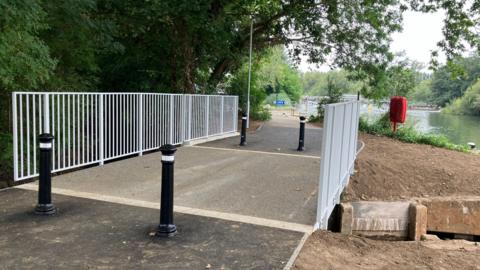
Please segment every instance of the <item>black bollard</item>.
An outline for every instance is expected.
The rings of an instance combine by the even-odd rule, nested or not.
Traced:
[[[40,152],[39,159],[39,180],[38,203],[35,209],[35,213],[41,215],[51,215],[56,213],[56,209],[52,203],[51,184],[51,177],[52,155],[52,146],[53,136],[47,133],[39,135],[39,146]]]
[[[160,219],[160,224],[157,230],[156,235],[163,237],[169,237],[174,236],[177,232],[176,226],[174,225],[173,214],[173,202],[174,180],[174,154],[177,150],[176,147],[170,144],[167,144],[160,147],[160,151],[162,152],[162,177],[161,196]]]
[[[300,127],[299,140],[299,144],[297,150],[298,151],[304,151],[304,146],[305,128],[305,122],[306,118],[304,116],[300,116]]]
[[[242,120],[241,135],[241,139],[240,146],[245,146],[246,144],[246,131],[247,117],[246,113],[243,113],[242,116]]]

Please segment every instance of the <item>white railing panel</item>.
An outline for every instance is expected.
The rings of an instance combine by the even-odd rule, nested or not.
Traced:
[[[347,184],[351,173],[353,173],[354,163],[356,158],[358,134],[359,112],[359,106],[357,101],[352,101],[343,103],[329,104],[325,106],[325,115],[324,119],[320,169],[318,201],[317,210],[317,220],[315,228],[326,229],[328,224],[328,219],[332,212],[336,204],[340,203],[340,196]]]
[[[52,172],[57,172],[93,164],[102,164],[106,161],[134,154],[141,154],[145,151],[155,150],[165,143],[180,144],[187,141],[236,131],[236,126],[238,107],[238,97],[233,96],[164,94],[158,93],[132,93],[38,92],[16,92],[12,93],[14,181],[22,180],[38,176],[38,135],[48,131],[55,137],[52,149]]]

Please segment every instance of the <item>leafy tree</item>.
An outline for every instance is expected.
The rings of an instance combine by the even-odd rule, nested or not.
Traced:
[[[401,28],[402,13],[409,8],[417,11],[431,12],[441,8],[446,10],[445,41],[439,44],[451,57],[463,49],[462,42],[474,44],[479,42],[472,33],[475,15],[479,6],[452,0],[421,1],[413,0],[402,2],[394,0],[376,1],[323,1],[301,0],[297,1],[237,0],[232,1],[218,0],[198,0],[158,1],[102,0],[99,5],[103,17],[107,17],[114,22],[119,30],[115,37],[125,47],[124,51],[105,56],[103,72],[104,86],[108,88],[117,88],[158,89],[194,93],[199,87],[203,91],[213,90],[230,73],[241,67],[243,58],[248,52],[250,25],[253,15],[253,45],[256,52],[275,45],[289,45],[291,58],[298,60],[300,55],[306,55],[312,63],[324,63],[327,58],[331,58],[337,67],[370,71],[379,76],[369,65],[381,65],[392,59],[389,50],[390,35]]]
[[[12,153],[11,142],[12,140],[10,131],[11,123],[9,120],[11,99],[10,93],[14,90],[21,90],[25,89],[34,90],[49,79],[55,66],[55,61],[50,57],[48,48],[44,42],[38,37],[39,32],[46,28],[45,20],[46,14],[41,7],[36,1],[24,0],[4,0],[0,2],[0,179],[11,179]]]
[[[354,78],[361,80],[363,79],[364,84],[361,91],[363,96],[375,100],[382,100],[396,95],[403,96],[408,96],[409,92],[413,90],[419,82],[421,78],[421,74],[418,70],[420,66],[416,63],[404,58],[400,53],[395,60],[388,64],[384,65],[366,65],[367,70],[362,70],[352,76]]]
[[[476,56],[464,58],[456,58],[453,64],[443,66],[434,72],[432,80],[432,101],[436,104],[443,107],[451,101],[462,96],[470,85],[471,86],[480,76],[480,57]],[[452,70],[452,65],[458,68]]]
[[[304,88],[305,94],[312,96],[327,96],[329,87],[328,84],[328,80],[334,80],[336,84],[340,89],[343,94],[351,94],[356,93],[361,90],[362,84],[360,81],[350,80],[350,73],[344,70],[333,70],[326,72],[308,72],[304,73],[302,79],[302,83]]]
[[[322,99],[319,101],[317,109],[318,113],[318,117],[323,120],[325,113],[325,105],[328,104],[340,102],[342,98],[342,90],[341,88],[332,77],[327,77],[327,97]]]
[[[260,86],[264,88],[267,94],[276,94],[285,93],[291,101],[297,102],[303,93],[300,76],[298,72],[289,61],[288,56],[285,54],[282,46],[278,46],[267,51],[261,62],[260,70],[258,70],[261,80],[259,80]]]
[[[456,99],[448,106],[443,110],[446,113],[459,114],[476,115],[480,115],[480,80],[477,80],[474,84],[467,89],[462,97]]]
[[[431,85],[432,81],[431,79],[426,79],[420,81],[408,96],[409,100],[412,100],[413,102],[430,103],[431,103],[432,97]]]
[[[35,1],[23,0],[4,0],[0,2],[0,88],[4,96],[8,92],[14,89],[34,89],[49,79],[51,74],[51,70],[55,67],[55,61],[49,56],[49,49],[43,41],[38,36],[39,32],[48,27],[45,21],[46,14],[39,4]]]
[[[114,31],[111,23],[102,19],[98,15],[96,0],[61,0],[55,1],[43,0],[41,3],[43,9],[48,15],[45,22],[49,27],[41,32],[40,37],[50,49],[50,55],[58,61],[52,77],[46,83],[45,88],[52,90],[63,90],[67,89],[76,91],[97,89],[99,82],[99,75],[100,71],[99,62],[99,55],[108,52],[115,52],[119,46],[113,42],[111,35]]]
[[[248,59],[245,59],[243,65],[239,68],[235,74],[228,76],[229,80],[227,83],[226,91],[228,94],[235,95],[239,96],[239,105],[241,111],[246,112],[248,80]],[[258,70],[260,69],[261,60],[260,56],[254,57],[255,61],[252,61],[251,86],[250,91],[250,111],[253,112],[261,111],[263,106],[262,106],[264,101],[267,96],[265,89],[260,85],[259,80],[259,74]]]

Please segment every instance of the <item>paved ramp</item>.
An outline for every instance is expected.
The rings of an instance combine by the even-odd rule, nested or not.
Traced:
[[[195,147],[182,147],[177,150],[175,168],[175,205],[204,209],[304,224],[313,225],[315,220],[317,191],[320,159],[269,153],[255,153]],[[160,152],[111,163],[54,177],[52,185],[56,188],[158,203],[160,198],[161,182],[161,169]]]
[[[296,151],[298,146],[299,134],[299,127],[300,123],[298,117],[294,117],[285,112],[277,111],[272,112],[272,119],[264,124],[258,131],[247,133],[247,145],[242,147],[238,146],[240,141],[239,137],[234,137],[202,144],[202,146],[221,148],[226,148],[281,153],[293,154],[298,155],[317,156],[321,156],[322,129],[311,124],[306,123],[305,138],[305,151],[300,152]]]
[[[154,236],[159,216],[159,209],[153,209],[54,194],[54,201],[59,213],[53,216],[39,216],[32,213],[36,200],[36,192],[14,189],[0,190],[0,269],[208,269],[288,269],[292,264],[298,251],[306,237],[304,233],[193,215],[176,213],[175,218],[178,234],[171,238],[159,238]]]
[[[307,129],[306,152],[298,152],[294,149],[298,140],[298,119],[284,114],[275,114],[273,120],[269,122],[259,131],[254,134],[249,134],[248,147],[237,148],[239,138],[235,137],[195,146],[180,147],[176,153],[175,166],[174,202],[176,206],[243,216],[241,220],[246,221],[249,217],[312,226],[315,222],[320,161],[321,129],[313,127]],[[77,193],[87,194],[87,199],[110,195],[116,202],[121,199],[151,203],[160,202],[161,180],[161,154],[157,152],[139,157],[135,157],[60,175],[53,178],[53,188],[64,190],[64,194],[73,196]]]

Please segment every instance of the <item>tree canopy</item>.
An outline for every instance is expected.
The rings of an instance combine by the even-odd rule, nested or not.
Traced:
[[[305,94],[311,96],[327,96],[330,88],[329,83],[332,84],[334,82],[336,86],[343,94],[349,93],[350,94],[355,94],[360,91],[362,86],[362,82],[349,79],[350,73],[342,69],[340,70],[334,70],[326,72],[313,71],[304,73],[302,76],[302,82],[304,89]]]
[[[14,90],[48,90],[151,91],[197,93],[211,93],[227,83],[244,87],[245,59],[248,54],[251,22],[253,25],[253,50],[256,55],[261,55],[269,48],[280,45],[288,47],[289,59],[294,62],[305,56],[309,62],[323,64],[328,61],[335,67],[355,72],[369,82],[368,94],[378,97],[384,94],[381,87],[389,76],[385,73],[392,58],[389,48],[391,34],[401,29],[402,15],[407,9],[426,13],[444,9],[446,16],[443,29],[444,40],[439,42],[439,49],[444,51],[449,59],[453,59],[468,46],[478,51],[480,40],[478,36],[480,1],[444,0],[278,0],[87,0],[80,1],[69,0],[1,0],[0,8],[0,135],[9,134],[9,93]],[[278,74],[282,74],[283,81],[278,80],[278,86],[294,100],[298,97],[297,88],[297,76],[291,68],[283,65]],[[231,93],[243,93],[239,87]],[[258,92],[258,100],[267,93]],[[432,64],[438,64],[434,56]]]
[[[457,72],[448,65],[442,66],[433,74],[431,87],[432,93],[432,102],[440,106],[444,106],[453,100],[460,97],[464,94],[468,87],[472,85],[480,76],[480,57],[476,56],[464,58],[456,58],[453,63],[456,67],[460,68],[461,72]]]

